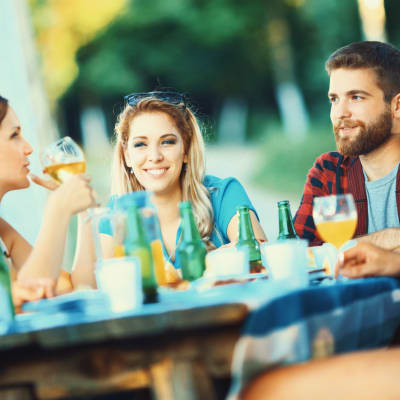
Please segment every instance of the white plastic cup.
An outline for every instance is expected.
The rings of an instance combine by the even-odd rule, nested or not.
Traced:
[[[291,240],[279,241],[271,243],[266,243],[261,246],[261,251],[267,262],[271,278],[275,280],[287,280],[297,286],[307,286],[309,282],[307,255],[307,250],[308,242],[305,240],[297,240],[293,239]]]
[[[141,306],[143,302],[141,266],[140,260],[136,257],[121,257],[119,258],[101,259],[97,262],[96,271],[96,279],[98,288],[108,296],[112,312],[124,312]]]
[[[246,274],[250,273],[248,256],[246,252],[242,250],[238,250],[236,247],[232,246],[233,247],[220,248],[212,251],[207,254],[206,259],[206,269],[205,276],[218,276],[233,275]]]

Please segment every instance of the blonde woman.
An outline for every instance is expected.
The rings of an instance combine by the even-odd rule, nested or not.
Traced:
[[[183,95],[175,92],[150,92],[133,94],[125,97],[127,104],[119,116],[115,129],[115,144],[112,177],[112,195],[121,195],[134,191],[146,190],[153,193],[152,199],[159,215],[163,244],[164,256],[171,264],[175,264],[175,250],[180,237],[180,219],[178,205],[179,201],[190,201],[200,234],[209,249],[221,246],[237,240],[238,224],[235,208],[239,205],[249,205],[255,237],[261,241],[267,240],[259,223],[254,209],[242,185],[234,178],[221,179],[210,175],[205,175],[204,143],[197,119],[187,105]],[[94,286],[93,276],[87,277]]]

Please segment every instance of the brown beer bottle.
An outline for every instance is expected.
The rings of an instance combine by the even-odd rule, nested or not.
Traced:
[[[244,249],[248,252],[250,268],[250,273],[256,273],[261,272],[263,268],[262,263],[260,249],[258,241],[255,239],[254,232],[252,226],[248,206],[239,206],[237,208],[239,215],[239,233],[238,242],[236,246],[239,249]]]
[[[279,235],[277,240],[296,239],[300,239],[296,232],[292,221],[292,217],[290,209],[290,205],[288,200],[283,200],[278,202],[279,224]]]

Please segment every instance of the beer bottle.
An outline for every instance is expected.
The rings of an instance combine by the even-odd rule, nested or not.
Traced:
[[[250,273],[256,273],[262,271],[262,263],[260,249],[258,241],[255,238],[250,217],[249,210],[247,206],[239,206],[237,208],[239,215],[239,233],[238,242],[236,246],[239,249],[244,249],[248,252],[250,268]]]
[[[2,252],[0,250],[0,302],[1,312],[0,319],[4,324],[4,327],[2,323],[1,330],[2,332],[7,329],[9,323],[11,323],[14,318],[15,314],[14,307],[12,299],[11,284],[10,272],[9,267]]]
[[[191,202],[180,202],[179,207],[181,221],[182,239],[176,250],[176,257],[179,258],[182,270],[182,276],[184,280],[192,281],[201,277],[205,270],[205,257],[207,252],[206,247],[201,238],[194,219]]]
[[[147,303],[156,302],[158,298],[157,286],[151,249],[147,240],[142,221],[139,211],[136,205],[130,205],[127,210],[127,234],[124,243],[125,254],[129,256],[134,256],[140,259],[142,276],[142,287],[144,295],[144,302]]]
[[[278,201],[279,224],[279,233],[278,240],[295,239],[300,239],[296,232],[293,225],[289,202],[288,200]]]

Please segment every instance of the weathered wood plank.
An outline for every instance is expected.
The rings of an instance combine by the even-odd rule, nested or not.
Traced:
[[[64,346],[42,348],[35,343],[30,346],[3,352],[0,361],[0,384],[16,384],[22,380],[32,383],[40,399],[53,399],[83,395],[91,395],[147,387],[151,387],[157,398],[168,399],[184,398],[190,390],[194,399],[213,399],[214,394],[210,378],[214,376],[229,376],[231,360],[234,346],[239,336],[240,325],[244,317],[242,308],[226,307],[227,313],[223,318],[225,324],[206,325],[206,315],[201,315],[194,321],[201,322],[199,330],[198,325],[194,327],[184,320],[193,318],[193,313],[176,315],[175,328],[161,334],[147,331],[148,335],[135,336],[136,334],[127,337],[119,331],[120,327],[116,328],[117,335],[107,335],[108,340],[101,342],[97,340],[84,345],[73,346],[67,338]],[[185,389],[183,382],[187,382],[189,389]]]

